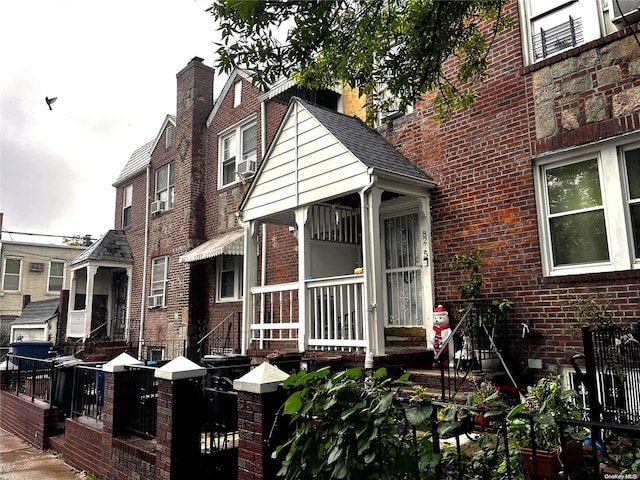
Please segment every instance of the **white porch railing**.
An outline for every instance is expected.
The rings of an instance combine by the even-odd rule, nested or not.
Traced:
[[[251,341],[256,342],[259,349],[270,348],[264,345],[268,342],[298,341],[299,322],[298,301],[298,282],[279,284],[260,287],[255,287],[251,289],[254,317],[251,323]]]
[[[305,344],[316,350],[329,350],[352,351],[364,350],[367,346],[367,335],[364,319],[364,300],[363,296],[364,280],[363,275],[349,275],[345,276],[309,280],[305,281],[307,312],[304,316],[299,309],[298,294],[299,288],[297,282],[251,288],[254,317],[251,322],[251,340],[260,349],[271,348],[271,342],[298,341],[301,321],[307,321],[305,330],[307,337]]]
[[[76,338],[85,338],[86,314],[86,310],[84,309],[82,310],[68,311],[67,330],[67,337]]]
[[[327,349],[348,351],[365,349],[367,345],[367,337],[364,321],[364,300],[363,296],[364,280],[363,275],[347,275],[306,281],[307,304],[309,310],[308,345],[317,349]]]

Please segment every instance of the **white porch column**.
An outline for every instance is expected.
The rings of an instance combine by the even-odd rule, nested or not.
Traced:
[[[128,342],[130,341],[130,318],[131,312],[132,290],[132,275],[133,267],[126,267],[127,281],[127,303],[126,307],[125,330],[125,341]],[[141,308],[144,308],[145,299],[143,297]]]
[[[257,233],[257,224],[254,220],[243,224],[244,230],[244,250],[243,273],[243,303],[242,318],[241,341],[241,353],[246,355],[251,337],[251,325],[255,316],[253,297],[251,291],[253,287],[257,286],[258,252]],[[261,254],[265,255],[266,251]]]
[[[299,314],[298,347],[301,352],[306,350],[308,346],[308,336],[306,332],[310,330],[309,321],[310,317],[307,305],[306,288],[306,279],[309,273],[310,259],[310,238],[311,234],[306,225],[308,214],[308,207],[302,207],[295,210],[295,216],[298,234],[298,268],[299,290],[298,294]]]
[[[85,326],[84,339],[90,336],[91,333],[92,317],[93,290],[94,291],[95,276],[99,267],[87,265],[87,278],[85,296]]]
[[[384,279],[382,276],[380,226],[380,211],[382,189],[374,187],[361,194],[362,216],[362,236],[363,262],[365,281],[364,295],[365,313],[365,326],[367,330],[367,353],[371,353],[375,356],[385,355],[384,338],[383,293],[382,283]]]

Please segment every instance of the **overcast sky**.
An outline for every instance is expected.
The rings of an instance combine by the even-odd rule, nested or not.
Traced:
[[[0,210],[4,215],[2,239],[61,243],[61,238],[40,238],[6,233],[25,232],[53,235],[90,235],[96,239],[114,226],[115,190],[112,185],[133,151],[155,137],[166,115],[176,113],[176,74],[195,56],[203,58],[206,65],[213,66],[215,42],[218,38],[213,19],[205,10],[211,3],[207,0],[113,0],[105,2],[93,0],[1,0],[0,8]],[[45,101],[46,96],[58,98],[50,111]],[[222,82],[218,80],[215,90],[219,91]]]

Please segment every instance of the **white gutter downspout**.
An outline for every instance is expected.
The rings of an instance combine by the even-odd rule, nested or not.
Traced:
[[[363,251],[363,266],[365,278],[365,287],[363,293],[363,299],[367,314],[367,321],[365,325],[367,336],[367,346],[365,358],[365,368],[373,368],[373,357],[375,353],[372,349],[371,335],[373,330],[371,320],[372,314],[376,308],[376,305],[371,305],[370,301],[371,297],[370,286],[374,280],[372,274],[372,252],[369,251],[373,248],[370,240],[371,234],[371,219],[369,213],[371,207],[369,203],[369,197],[367,194],[372,189],[376,182],[377,178],[370,169],[369,173],[370,181],[360,192],[360,197],[362,214],[363,242],[362,241]]]
[[[261,286],[266,286],[267,249],[267,224],[262,222],[262,243],[261,252],[262,256],[261,267]],[[261,155],[262,161],[264,160],[266,145],[266,104],[264,100],[261,103]],[[265,293],[261,293],[261,312],[264,312],[265,306]]]
[[[138,348],[138,359],[140,360],[144,359],[142,354],[144,343],[144,332],[145,308],[147,269],[148,260],[147,258],[148,250],[149,222],[150,198],[150,176],[151,164],[147,165],[146,178],[146,197],[145,218],[144,243],[143,264],[142,287],[140,310],[140,324]]]

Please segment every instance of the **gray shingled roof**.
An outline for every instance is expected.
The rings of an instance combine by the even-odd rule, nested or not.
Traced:
[[[58,312],[59,299],[57,298],[47,300],[30,302],[23,310],[20,316],[11,322],[13,324],[22,324],[43,323],[56,316]]]
[[[133,263],[133,257],[124,231],[118,230],[109,230],[107,233],[72,261],[70,265],[76,265],[85,261],[108,262],[120,262]]]
[[[412,163],[390,144],[377,132],[369,127],[357,117],[350,117],[334,111],[326,109],[300,99],[296,97],[291,99],[299,102],[366,166],[392,173],[406,176],[424,181],[434,182],[432,178],[426,174]]]
[[[151,150],[156,141],[154,139],[134,151],[125,165],[114,184],[112,185],[115,186],[144,170],[151,160]]]

